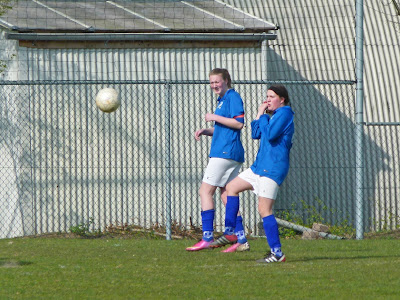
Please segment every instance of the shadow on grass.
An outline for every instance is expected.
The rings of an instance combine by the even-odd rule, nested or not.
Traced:
[[[14,268],[21,267],[27,265],[31,265],[32,263],[33,262],[22,261],[10,260],[2,258],[0,258],[0,268]]]
[[[378,260],[376,259],[396,258],[400,258],[400,255],[373,255],[370,255],[366,256],[359,256],[347,257],[339,256],[335,257],[329,256],[313,257],[309,257],[298,259],[291,259],[290,262],[304,262],[308,261],[325,260],[360,260],[369,259],[369,260],[373,259]]]
[[[351,257],[335,256],[320,256],[297,258],[291,259],[293,258],[287,257],[287,258],[285,263],[304,262],[323,260],[332,261],[357,260],[372,259],[376,260],[383,259],[387,259],[400,258],[400,254],[398,255],[378,255],[356,256]],[[239,259],[235,259],[238,261],[243,262],[255,262],[256,264],[256,259],[251,258],[243,258]],[[257,259],[259,259],[263,257],[259,256],[261,257],[257,257]],[[260,264],[263,265],[263,263]]]

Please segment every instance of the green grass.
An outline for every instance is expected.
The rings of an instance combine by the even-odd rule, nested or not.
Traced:
[[[287,256],[287,262],[278,264],[258,265],[255,260],[262,257],[267,248],[265,239],[250,240],[252,251],[244,253],[221,253],[217,250],[208,250],[192,253],[185,251],[185,247],[192,245],[194,240],[178,240],[170,241],[146,238],[132,239],[105,238],[99,239],[32,238],[0,239],[0,299],[399,299],[400,291],[400,246],[398,240],[382,239],[350,240],[282,240],[283,248]]]

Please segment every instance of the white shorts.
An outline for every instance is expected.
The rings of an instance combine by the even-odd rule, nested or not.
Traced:
[[[236,161],[228,159],[219,158],[211,157],[204,174],[203,181],[204,182],[213,186],[222,187],[226,187],[227,183],[236,177],[239,173],[240,168],[243,164]]]
[[[279,189],[279,185],[273,180],[267,177],[261,176],[254,173],[251,169],[252,168],[249,168],[244,171],[238,175],[239,177],[252,185],[254,190],[252,191],[258,196],[263,197],[275,200]]]

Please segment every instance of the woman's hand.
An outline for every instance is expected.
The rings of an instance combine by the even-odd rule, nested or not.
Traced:
[[[268,105],[266,101],[264,102],[259,106],[257,115],[256,119],[257,121],[260,117],[262,115],[266,112]]]
[[[200,129],[196,131],[195,134],[195,138],[198,142],[200,139],[200,137],[203,133],[204,129]]]
[[[195,132],[195,138],[198,142],[200,140],[200,136],[204,135],[211,136],[213,135],[214,129],[215,128],[208,128],[204,129],[200,129]]]

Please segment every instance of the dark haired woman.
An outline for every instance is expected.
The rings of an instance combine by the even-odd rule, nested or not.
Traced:
[[[241,173],[227,185],[226,189],[228,194],[227,198],[225,226],[227,228],[235,226],[235,218],[239,208],[239,193],[246,190],[252,190],[258,197],[258,210],[263,221],[263,225],[266,237],[271,250],[267,253],[265,257],[256,261],[261,263],[284,262],[286,259],[284,254],[282,253],[277,222],[273,214],[273,205],[276,198],[279,187],[282,183],[287,175],[289,170],[289,154],[292,144],[292,137],[294,133],[294,113],[289,105],[289,98],[288,93],[285,87],[281,85],[274,85],[268,88],[266,101],[259,106],[258,112],[256,117],[251,124],[253,139],[260,139],[260,146],[257,154],[256,159],[251,167]],[[239,242],[230,247],[240,247]]]

